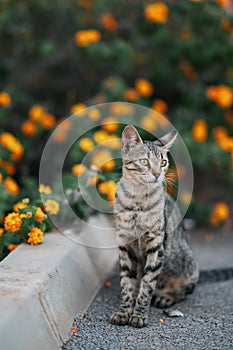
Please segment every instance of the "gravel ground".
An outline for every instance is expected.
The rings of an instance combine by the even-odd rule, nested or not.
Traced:
[[[172,308],[181,311],[185,317],[169,317],[164,315],[163,311],[154,307],[150,308],[150,322],[147,327],[140,329],[135,329],[129,326],[115,326],[110,324],[108,320],[110,316],[117,308],[119,300],[119,277],[116,269],[112,276],[103,287],[89,308],[86,314],[76,318],[72,327],[76,327],[76,331],[70,333],[70,338],[62,347],[63,350],[75,350],[79,349],[84,350],[127,350],[147,350],[151,349],[162,350],[215,350],[219,349],[224,350],[233,350],[233,278],[227,281],[221,282],[199,284],[192,295],[186,300],[176,305]],[[217,267],[212,264],[215,257],[216,245],[219,247],[219,241],[213,239],[213,243],[207,242],[206,247],[210,247],[206,253],[205,242],[197,238],[197,253],[203,252],[200,257],[203,263],[202,267],[206,268],[205,261],[209,262],[210,268]],[[232,265],[232,244],[229,249],[229,243],[232,243],[232,235],[229,237],[223,236],[224,245],[228,250],[224,250],[225,256],[218,252],[222,256],[215,260],[224,267],[228,267]],[[226,258],[226,264],[222,264]],[[206,254],[209,255],[208,261]]]

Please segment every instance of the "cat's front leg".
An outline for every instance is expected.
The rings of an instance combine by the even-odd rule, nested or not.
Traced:
[[[143,275],[140,283],[140,287],[138,295],[136,301],[133,313],[130,320],[130,324],[134,327],[139,328],[146,326],[148,323],[148,314],[153,292],[154,292],[159,275],[162,268],[163,254],[163,249],[161,245],[156,245],[150,248],[146,252],[146,263],[143,271]]]
[[[133,311],[134,303],[135,292],[137,272],[137,261],[136,257],[132,251],[126,246],[119,246],[120,268],[120,275],[121,295],[120,306],[119,311],[116,312],[111,316],[110,321],[112,324],[119,325],[124,325],[129,323],[130,318]]]

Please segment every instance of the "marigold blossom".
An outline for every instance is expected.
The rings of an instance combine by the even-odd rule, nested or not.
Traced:
[[[144,79],[138,79],[135,81],[135,85],[136,89],[141,96],[146,97],[150,97],[153,93],[154,89],[153,86],[148,80]]]
[[[233,90],[229,87],[225,85],[219,85],[217,86],[210,86],[207,90],[207,96],[216,103],[222,108],[224,109],[229,108],[232,106],[233,102]]]
[[[160,99],[156,99],[153,104],[152,109],[153,109],[159,113],[163,113],[166,112],[168,107],[166,102],[164,100]]]
[[[43,242],[43,238],[44,234],[42,230],[41,229],[37,227],[33,227],[28,234],[28,237],[27,242],[31,244],[32,245],[38,245],[38,244]]]
[[[76,42],[79,46],[86,46],[90,44],[91,43],[95,43],[101,40],[101,35],[99,31],[92,29],[88,29],[90,30],[83,30],[79,31],[75,34],[75,38]]]
[[[19,192],[19,186],[17,184],[11,177],[7,177],[4,181],[4,185],[7,191],[12,195],[17,195]]]
[[[102,128],[107,131],[110,132],[114,132],[118,130],[119,126],[119,124],[116,118],[112,117],[108,117],[104,119],[102,123]]]
[[[131,88],[127,89],[124,93],[124,97],[125,99],[130,101],[134,101],[138,99],[139,95],[137,90],[133,88]]]
[[[91,160],[91,163],[95,165],[98,169],[103,169],[109,171],[113,170],[114,166],[115,168],[115,163],[112,158],[111,154],[107,151],[103,150],[98,150],[93,156]]]
[[[23,209],[26,208],[27,205],[21,201],[17,202],[13,207],[13,209],[15,212],[19,212],[19,209]]]
[[[1,92],[0,95],[0,106],[7,107],[11,104],[11,98],[9,94],[5,92]]]
[[[118,25],[114,17],[111,13],[104,13],[101,17],[101,21],[102,23],[105,28],[106,29],[110,31],[116,31],[118,27]]]
[[[192,129],[192,133],[193,139],[197,142],[201,143],[205,141],[207,137],[207,125],[205,121],[200,119],[198,120],[196,120],[194,124]]]
[[[84,138],[83,138],[79,141],[79,145],[82,150],[82,151],[87,152],[88,152],[93,149],[94,145],[93,141],[90,139],[86,137]]]
[[[164,3],[160,2],[156,2],[156,3],[148,5],[145,9],[144,11],[144,15],[146,19],[152,22],[160,23],[163,24],[167,22],[169,13],[169,9],[168,8]]]
[[[85,115],[85,112],[84,114],[86,107],[86,105],[82,103],[78,103],[74,105],[71,108],[71,113],[73,114],[77,114],[78,117],[81,117]]]
[[[19,213],[11,213],[7,215],[4,220],[4,226],[5,230],[12,232],[16,232],[19,231],[19,230],[22,225],[22,220]]]
[[[102,182],[98,187],[99,191],[104,194],[107,195],[108,199],[109,202],[113,202],[115,197],[116,188],[116,184],[115,182],[110,180],[111,181]]]
[[[8,250],[11,252],[17,248],[19,246],[15,244],[11,244],[8,246]]]
[[[86,172],[87,168],[85,165],[81,164],[77,164],[72,167],[72,171],[73,175],[77,176],[81,176],[82,175]]]
[[[24,121],[21,127],[22,133],[26,136],[30,137],[35,135],[37,131],[37,127],[34,121],[30,120],[25,120],[27,121]]]

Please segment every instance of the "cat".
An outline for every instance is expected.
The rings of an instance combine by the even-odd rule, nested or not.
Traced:
[[[145,327],[148,323],[148,312],[151,303],[160,308],[166,308],[184,299],[194,290],[199,278],[199,268],[193,253],[186,240],[180,223],[180,212],[174,200],[166,192],[166,180],[165,176],[169,166],[168,153],[177,136],[177,132],[173,131],[154,141],[143,141],[135,128],[131,125],[127,125],[122,134],[122,156],[123,160],[122,175],[117,185],[114,203],[114,219],[119,247],[120,277],[121,297],[119,310],[110,317],[110,322],[115,325],[130,325],[137,328]]]

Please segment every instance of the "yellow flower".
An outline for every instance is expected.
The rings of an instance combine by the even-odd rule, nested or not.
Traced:
[[[150,97],[153,93],[154,89],[153,86],[148,80],[144,79],[137,79],[135,83],[135,85],[136,89],[141,96],[146,97]]]
[[[35,227],[34,226],[28,234],[28,237],[27,242],[31,244],[32,245],[36,245],[40,243],[42,243],[44,234],[43,231],[39,228]]]
[[[110,171],[115,167],[115,163],[112,158],[111,154],[107,151],[101,150],[97,150],[91,160],[92,164],[93,164],[99,169],[104,169]]]
[[[90,111],[89,109],[88,114],[91,120],[95,121],[99,120],[100,116],[100,113],[98,109],[94,108],[90,109]]]
[[[151,4],[146,7],[144,11],[144,15],[146,18],[148,20],[152,22],[161,23],[166,23],[168,19],[168,16],[169,12],[168,8],[165,4],[161,2],[156,2],[158,3]]]
[[[30,137],[35,135],[37,131],[37,127],[34,121],[30,120],[25,120],[27,121],[24,121],[21,127],[22,133],[26,136]]]
[[[99,191],[104,194],[107,195],[108,199],[109,203],[110,202],[114,201],[116,189],[116,184],[115,182],[110,180],[111,181],[102,182],[98,187]]]
[[[97,144],[100,144],[107,141],[109,137],[109,135],[106,131],[100,130],[98,131],[96,131],[93,136],[94,139]]]
[[[205,141],[207,137],[207,125],[205,121],[200,119],[201,120],[196,120],[193,126],[192,130],[192,134],[193,138],[195,141],[200,143]]]
[[[104,13],[101,17],[101,21],[103,25],[105,28],[106,29],[110,31],[116,31],[118,27],[117,23],[114,17],[111,13]]]
[[[36,219],[40,222],[43,222],[46,216],[45,214],[40,207],[38,207],[35,214],[36,215]]]
[[[72,171],[73,175],[78,176],[80,176],[84,174],[84,173],[87,169],[85,165],[81,164],[77,164],[72,167]]]
[[[83,30],[79,31],[75,34],[75,38],[76,42],[79,46],[86,46],[90,44],[90,43],[94,43],[98,42],[101,38],[101,34],[97,30],[91,29],[87,30]]]
[[[111,149],[116,150],[121,148],[121,139],[119,139],[116,135],[112,134],[113,135],[109,135],[108,139],[105,145],[107,147]]]
[[[5,92],[1,92],[0,95],[0,106],[7,107],[11,104],[11,98],[9,94]]]
[[[5,230],[12,232],[17,232],[20,228],[22,224],[22,220],[19,213],[11,213],[7,215],[4,220],[4,224]]]
[[[15,181],[10,177],[7,177],[4,182],[4,185],[7,191],[12,195],[17,195],[19,191],[19,187]]]
[[[78,104],[73,105],[71,109],[71,113],[74,114],[78,114],[78,116],[84,116],[85,114],[86,105],[82,103],[78,103]]]
[[[26,204],[21,201],[19,202],[18,202],[13,206],[13,210],[16,212],[19,212],[19,209],[24,209],[26,206]]]
[[[4,229],[2,228],[0,228],[0,237],[1,237],[4,231]]]
[[[39,189],[40,194],[41,193],[48,194],[52,193],[51,187],[50,186],[46,186],[42,184],[40,184]]]
[[[107,131],[110,132],[114,132],[118,130],[119,126],[119,125],[116,118],[112,117],[108,117],[104,119],[102,123],[102,128]]]
[[[45,203],[45,208],[46,212],[47,212],[52,215],[56,215],[59,211],[60,207],[59,203],[54,200],[48,199]]]
[[[8,247],[8,249],[10,252],[17,248],[18,245],[12,244],[11,243]]]
[[[93,141],[91,139],[87,138],[82,138],[79,143],[80,148],[85,152],[88,152],[93,149],[94,145]]]

